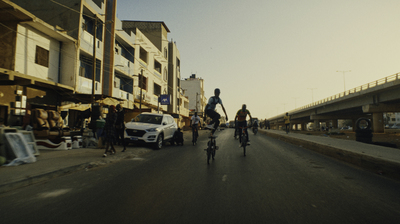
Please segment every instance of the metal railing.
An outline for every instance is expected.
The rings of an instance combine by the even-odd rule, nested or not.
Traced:
[[[397,73],[390,76],[383,78],[377,80],[348,90],[323,99],[304,106],[297,108],[290,112],[293,112],[305,109],[319,105],[332,101],[337,100],[341,98],[355,93],[364,91],[390,82],[395,82],[393,81],[399,80],[400,74],[400,73]]]

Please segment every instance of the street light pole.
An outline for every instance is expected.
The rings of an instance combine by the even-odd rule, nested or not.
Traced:
[[[312,92],[312,104],[314,102],[313,97],[313,90],[318,88],[307,88],[310,89]]]
[[[96,67],[96,42],[97,24],[97,15],[94,20],[94,24],[93,43],[93,60],[92,77],[92,91],[91,104],[92,110],[93,112],[93,108],[95,100],[95,85]]]
[[[351,72],[351,70],[347,70],[349,71],[336,71],[338,72],[342,72],[343,74],[344,90],[344,93],[346,91],[345,84],[345,73],[347,72]]]
[[[295,101],[295,110],[297,108],[296,103],[296,99],[300,98],[298,97],[292,97]]]

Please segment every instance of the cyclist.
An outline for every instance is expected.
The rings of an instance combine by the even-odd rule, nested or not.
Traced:
[[[200,117],[199,117],[197,112],[195,112],[195,113],[191,118],[191,124],[190,126],[192,127],[192,131],[195,132],[196,130],[196,139],[198,136],[198,126],[201,120]],[[191,140],[194,141],[194,140],[195,139]]]
[[[257,120],[255,120],[252,126],[253,132],[254,132],[256,128],[257,130],[259,125]]]
[[[219,103],[221,105],[226,117],[226,120],[228,120],[228,115],[227,117],[226,111],[222,103],[222,101],[219,97],[220,93],[220,89],[216,88],[214,91],[214,96],[210,97],[208,103],[205,108],[205,117],[208,116],[212,119],[210,123],[207,126],[207,128],[211,129],[211,136],[213,136],[220,123],[219,118],[220,120],[220,114],[215,111],[216,105]]]
[[[238,111],[235,117],[235,124],[237,119],[237,125],[238,127],[242,127],[245,128],[246,136],[247,134],[247,143],[250,144],[250,142],[248,132],[246,127],[247,125],[247,123],[246,118],[248,114],[250,118],[250,122],[252,125],[252,118],[250,113],[249,110],[246,109],[246,104],[243,104],[242,107],[242,109],[238,110]],[[241,147],[241,144],[239,144],[239,147]]]

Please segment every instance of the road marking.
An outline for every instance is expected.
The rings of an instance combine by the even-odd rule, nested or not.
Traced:
[[[227,174],[223,175],[222,180],[224,183],[227,179],[227,175],[225,175]]]
[[[61,190],[50,191],[52,192],[47,192],[39,194],[39,197],[44,198],[54,197],[58,197],[59,196],[67,193],[73,189],[59,189]]]
[[[144,161],[145,159],[144,158],[136,157],[134,158],[130,159],[132,160],[137,161]]]

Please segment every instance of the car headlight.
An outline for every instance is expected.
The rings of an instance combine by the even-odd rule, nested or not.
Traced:
[[[144,131],[149,132],[156,132],[159,130],[156,128],[149,128],[151,129],[147,129]]]

